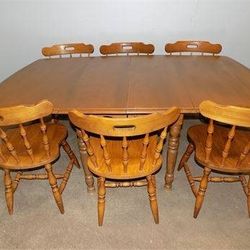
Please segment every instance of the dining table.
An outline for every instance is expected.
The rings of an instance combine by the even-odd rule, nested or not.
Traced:
[[[37,60],[16,72],[0,84],[0,106],[3,107],[24,104],[31,105],[45,98],[54,104],[54,114],[67,114],[71,109],[76,109],[86,114],[122,116],[142,115],[165,110],[175,106],[181,108],[181,114],[178,120],[170,127],[168,140],[165,181],[165,190],[171,190],[173,181],[181,128],[185,114],[199,114],[199,104],[204,100],[209,100],[226,105],[234,105],[246,107],[250,107],[250,70],[235,60],[226,56],[148,55],[138,56],[110,56],[88,57],[56,58],[45,58]],[[87,166],[87,154],[84,142],[78,137],[78,143],[88,191],[94,191],[94,178]]]

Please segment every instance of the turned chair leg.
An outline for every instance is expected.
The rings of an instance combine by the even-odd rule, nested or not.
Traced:
[[[190,143],[189,144],[185,152],[182,157],[178,167],[178,171],[180,171],[183,167],[185,162],[186,163],[189,159],[194,150],[194,145]]]
[[[248,189],[247,200],[248,212],[249,218],[250,216],[250,176],[249,174],[248,183]]]
[[[70,146],[66,140],[63,140],[61,144],[65,152],[66,152],[70,159],[74,161],[74,165],[78,167],[79,169],[80,167],[80,165],[77,158],[72,150]]]
[[[64,213],[64,208],[62,199],[61,194],[58,187],[57,182],[57,180],[52,170],[52,165],[50,164],[46,164],[45,166],[46,172],[47,170],[48,178],[49,182],[52,189],[53,195],[57,205],[59,209],[62,214]]]
[[[197,218],[198,215],[202,205],[204,198],[208,183],[208,179],[211,172],[211,169],[210,169],[206,167],[204,169],[203,176],[200,183],[199,189],[197,193],[195,205],[193,217],[196,218]]]
[[[5,194],[6,202],[9,214],[12,215],[13,213],[13,194],[12,181],[10,173],[10,170],[6,169],[4,169],[5,174],[4,175],[5,192]]]
[[[101,177],[99,177],[98,180],[98,225],[101,226],[103,225],[103,221],[105,209],[105,196],[106,192],[105,183],[105,178]]]
[[[151,175],[146,177],[147,179],[148,184],[147,186],[148,192],[150,203],[151,210],[154,218],[155,223],[158,224],[159,224],[159,218],[158,207],[156,193],[155,181],[154,177],[151,176]]]

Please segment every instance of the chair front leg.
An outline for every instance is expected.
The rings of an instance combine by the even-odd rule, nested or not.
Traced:
[[[12,181],[10,173],[10,170],[8,169],[4,169],[4,178],[5,190],[5,194],[6,202],[9,214],[12,215],[13,213],[13,192]]]
[[[204,198],[208,183],[208,179],[211,172],[211,169],[210,169],[206,167],[204,169],[203,176],[200,183],[199,189],[197,193],[195,205],[193,217],[196,218],[197,218],[198,215],[202,205]]]
[[[62,199],[61,194],[58,187],[57,182],[57,180],[52,170],[52,165],[50,164],[46,164],[45,167],[46,170],[48,175],[48,179],[51,187],[54,198],[59,209],[62,214],[64,213],[64,208]]]
[[[154,181],[155,181],[154,176],[153,179],[151,175],[146,177],[147,179],[148,184],[147,186],[148,192],[150,203],[151,210],[154,218],[155,223],[158,224],[159,224],[159,216],[157,200],[156,193],[156,189]]]
[[[98,180],[98,225],[101,226],[103,225],[103,221],[105,209],[105,196],[106,192],[105,183],[105,178],[101,177],[99,177]]]

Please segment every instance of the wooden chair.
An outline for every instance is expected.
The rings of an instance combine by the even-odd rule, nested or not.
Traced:
[[[207,187],[208,182],[241,182],[244,191],[247,197],[248,211],[250,217],[250,133],[250,109],[233,106],[223,106],[209,101],[205,101],[200,104],[200,114],[210,119],[208,125],[203,124],[190,127],[188,133],[189,144],[180,162],[178,169],[179,171],[183,166],[192,191],[196,199],[193,217],[196,219],[201,208]],[[195,161],[204,168],[203,172],[203,176],[193,177],[187,162],[193,152],[195,152]],[[223,174],[230,174],[230,177],[210,177],[210,173],[214,171]],[[195,186],[195,181],[201,182],[198,190]],[[249,176],[247,181],[245,175]],[[223,126],[224,122],[228,126]]]
[[[165,46],[165,50],[167,54],[171,55],[174,54],[172,53],[181,55],[186,52],[190,52],[192,56],[193,53],[204,55],[205,54],[212,54],[213,56],[218,54],[221,52],[222,48],[223,47],[219,44],[211,44],[210,42],[206,41],[178,41],[175,43],[167,43]]]
[[[113,55],[125,54],[127,55],[132,54],[141,55],[139,54],[144,54],[148,55],[153,54],[155,47],[154,49],[154,45],[150,44],[145,44],[142,42],[121,42],[119,43],[113,43],[109,45],[104,45],[100,46],[100,53],[107,56],[109,55]]]
[[[69,55],[71,58],[73,54],[79,54],[79,55],[81,58],[83,54],[86,54],[88,56],[94,52],[94,48],[93,45],[89,44],[87,45],[83,43],[74,43],[70,44],[60,44],[54,45],[51,47],[44,47],[42,50],[42,54],[47,57],[58,56],[59,56],[61,59],[63,55]]]
[[[147,186],[151,208],[155,223],[159,224],[158,208],[156,194],[156,189],[155,172],[160,169],[163,160],[161,154],[164,141],[167,136],[167,129],[169,125],[176,121],[180,113],[179,109],[174,107],[167,111],[139,117],[127,118],[114,118],[100,117],[91,115],[87,116],[75,110],[68,113],[71,121],[77,128],[77,135],[85,143],[88,154],[87,164],[91,172],[98,176],[98,223],[100,227],[103,223],[105,206],[105,196],[107,187],[113,188],[118,187]],[[161,130],[160,136],[155,132]],[[106,183],[106,179],[114,180]]]
[[[23,106],[23,105],[11,107],[0,108],[0,136],[1,140],[0,149],[0,165],[4,172],[5,195],[9,214],[13,213],[13,197],[16,190],[21,179],[28,180],[43,180],[48,179],[51,187],[54,198],[61,213],[64,213],[64,208],[61,195],[65,188],[71,172],[73,165],[80,166],[75,156],[66,140],[67,134],[67,130],[63,125],[50,123],[46,123],[44,117],[50,116],[53,110],[53,105],[49,101],[45,100],[33,106]],[[70,160],[65,172],[62,174],[54,174],[52,168],[52,163],[57,160],[60,155],[60,149],[61,145],[69,157]],[[47,173],[31,174],[23,173],[32,170],[39,169],[44,166]],[[63,179],[59,187],[57,184],[57,179]],[[11,172],[16,172],[15,176],[12,180]]]

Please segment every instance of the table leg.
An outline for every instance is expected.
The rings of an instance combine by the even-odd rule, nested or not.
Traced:
[[[85,178],[85,180],[87,187],[88,192],[94,192],[95,190],[94,183],[94,179],[92,174],[87,165],[87,155],[86,146],[83,140],[78,135],[78,142],[80,153],[81,160],[84,172]]]
[[[165,189],[169,191],[170,190],[172,189],[172,185],[174,178],[174,172],[176,161],[178,150],[180,133],[183,122],[183,114],[181,114],[177,121],[171,126],[169,134],[169,138],[167,156],[166,174],[165,177]]]

